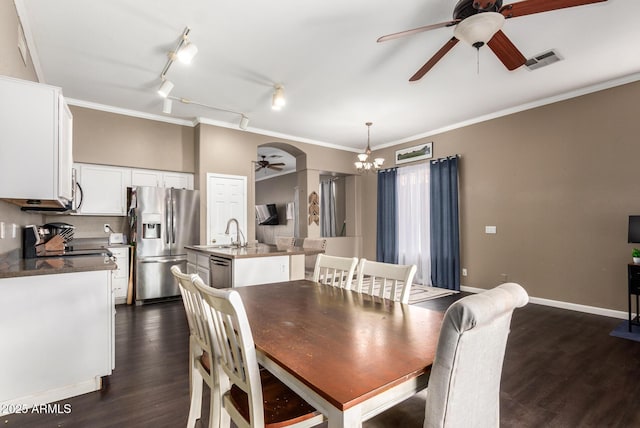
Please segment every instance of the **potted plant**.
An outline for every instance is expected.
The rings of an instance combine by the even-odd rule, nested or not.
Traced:
[[[636,248],[635,247],[632,251],[632,256],[634,264],[640,264],[640,249]]]

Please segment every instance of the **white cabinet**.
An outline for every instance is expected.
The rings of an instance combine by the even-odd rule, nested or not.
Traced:
[[[194,186],[194,178],[193,174],[189,173],[172,172],[166,171],[132,168],[131,170],[132,178],[132,186],[151,186],[169,188],[173,188],[193,190]]]
[[[125,216],[127,212],[126,205],[126,189],[131,186],[131,172],[129,168],[125,168],[90,164],[75,164],[78,182],[82,189],[83,199],[78,214],[103,215]]]
[[[0,324],[2,328],[2,351],[0,357],[0,412],[11,404],[31,405],[49,403],[100,389],[102,376],[110,375],[114,366],[114,310],[109,270],[18,277],[0,279]]]
[[[202,280],[206,285],[210,285],[210,277],[209,256],[192,250],[187,250],[187,274],[198,274]]]
[[[116,304],[121,304],[126,302],[129,278],[129,247],[109,247],[108,249],[113,255],[114,260],[117,266],[117,269],[111,271],[112,285]]]
[[[72,199],[72,116],[65,102],[60,88],[27,81],[0,76],[0,127],[3,141],[0,147],[0,197],[18,205],[38,207],[59,207],[69,204]]]
[[[282,256],[256,257],[242,258],[234,258],[232,263],[233,269],[232,280],[234,288],[238,287],[261,284],[289,281],[289,256],[284,255]]]

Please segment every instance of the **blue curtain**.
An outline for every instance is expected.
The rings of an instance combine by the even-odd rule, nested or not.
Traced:
[[[397,202],[396,179],[397,172],[395,168],[378,171],[377,180],[377,232],[376,255],[377,261],[398,264],[398,237],[397,214]]]
[[[459,231],[458,196],[458,156],[449,158],[431,161],[430,173],[431,177],[430,193],[431,203],[430,215],[431,245],[432,282],[434,286],[455,290],[460,290],[460,254]]]

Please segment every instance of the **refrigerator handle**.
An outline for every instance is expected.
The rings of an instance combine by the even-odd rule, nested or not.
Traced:
[[[176,242],[176,202],[174,198],[172,198],[172,209],[171,213],[172,217],[172,243],[175,244]]]
[[[170,199],[167,198],[165,201],[165,224],[166,228],[165,233],[166,239],[166,244],[170,244],[171,218],[170,207],[171,209],[170,203]]]

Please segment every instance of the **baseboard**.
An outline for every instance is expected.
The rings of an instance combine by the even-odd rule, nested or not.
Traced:
[[[44,413],[48,412],[59,413],[61,412],[68,413],[70,408],[63,405],[61,409],[52,405],[47,407],[43,405],[76,396],[95,391],[100,390],[102,385],[100,376],[95,377],[95,378],[82,382],[66,386],[37,393],[16,399],[12,399],[0,402],[0,414],[2,416],[13,413]]]
[[[570,310],[615,318],[622,319],[628,319],[628,313],[624,311],[620,311],[597,307],[572,303],[548,299],[529,296],[530,303]],[[461,286],[461,291],[476,293],[486,291],[485,289],[477,288],[475,287]]]

